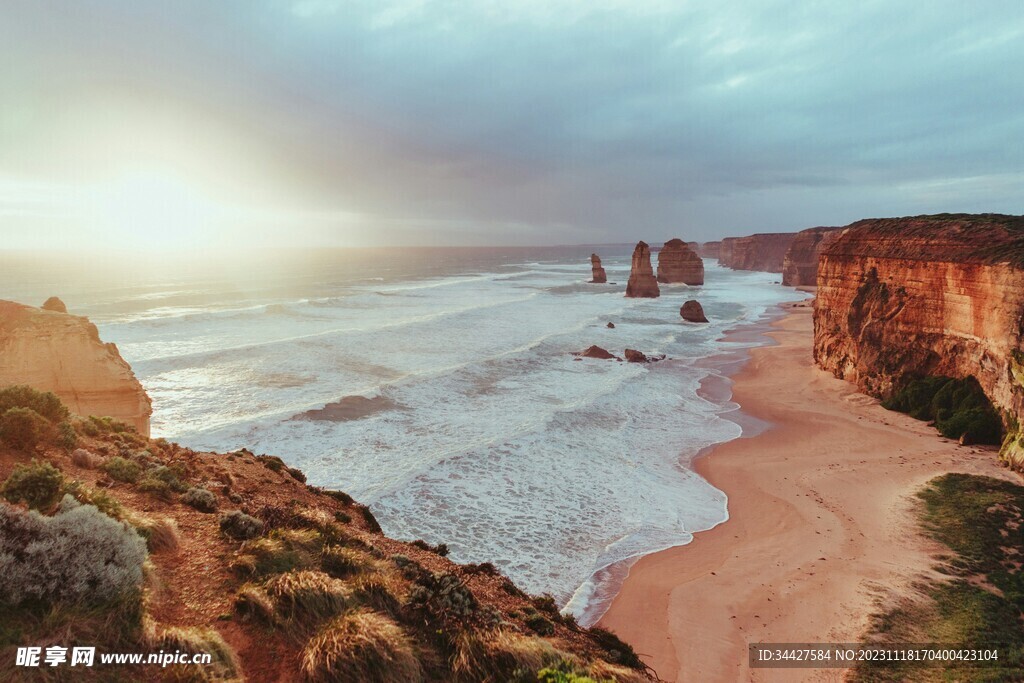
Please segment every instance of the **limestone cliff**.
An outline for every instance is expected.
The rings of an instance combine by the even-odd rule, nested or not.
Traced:
[[[794,238],[784,256],[782,272],[782,284],[788,286],[816,286],[818,259],[821,249],[835,236],[840,227],[815,227],[798,232]]]
[[[785,254],[797,233],[760,233],[743,237],[731,237],[723,239],[719,251],[719,264],[737,270],[761,271],[782,273]]]
[[[655,298],[660,296],[660,291],[653,270],[650,259],[650,250],[648,245],[641,240],[636,246],[632,256],[630,276],[627,285],[625,297],[634,298]]]
[[[721,241],[712,241],[710,242],[705,242],[700,244],[696,250],[699,256],[703,258],[714,258],[718,260],[721,246]]]
[[[591,255],[592,273],[592,283],[606,283],[607,279],[605,270],[602,265],[600,257],[596,253]]]
[[[685,243],[677,238],[665,243],[658,255],[657,282],[662,283],[683,283],[689,285],[702,285],[704,281],[704,268],[702,259]]]
[[[72,412],[81,415],[109,416],[133,425],[144,437],[149,435],[149,422],[152,411],[151,400],[113,343],[104,344],[100,339],[96,327],[85,318],[51,310],[45,310],[8,301],[0,301],[0,386],[24,384],[40,390],[54,392]]]
[[[993,215],[945,215],[859,221],[836,233],[820,253],[814,315],[814,357],[820,366],[856,384],[869,394],[886,398],[912,376],[976,377],[989,399],[1003,414],[1009,433],[1002,456],[1016,467],[1024,466],[1024,446],[1016,434],[1024,409],[1024,217]]]

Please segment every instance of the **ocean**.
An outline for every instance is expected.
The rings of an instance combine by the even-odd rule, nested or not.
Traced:
[[[115,342],[154,401],[153,433],[196,449],[227,451],[242,447],[277,455],[305,472],[311,484],[343,490],[370,506],[388,536],[448,544],[455,562],[492,562],[527,591],[552,594],[587,624],[598,619],[614,589],[609,566],[681,543],[727,519],[727,497],[689,469],[694,457],[709,446],[740,436],[732,402],[697,390],[723,371],[708,360],[744,351],[758,340],[721,341],[725,331],[751,329],[780,303],[805,297],[778,284],[779,274],[731,271],[705,259],[705,286],[664,285],[659,299],[624,299],[631,245],[589,247],[339,250],[262,252],[171,259],[112,254],[92,259],[55,255],[32,257],[5,254],[0,261],[0,297],[39,305],[48,295],[62,296],[72,313],[89,316],[105,341]],[[573,353],[596,343],[620,356],[626,347],[668,358],[648,365],[574,358]],[[353,395],[367,399],[347,420],[295,419]],[[701,301],[710,325],[682,322],[678,307],[690,297]],[[589,284],[591,251],[601,255],[611,285]]]

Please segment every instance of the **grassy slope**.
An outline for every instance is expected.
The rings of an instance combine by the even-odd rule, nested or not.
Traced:
[[[901,666],[867,666],[856,669],[852,678],[857,681],[1024,681],[1024,523],[1024,487],[998,479],[964,474],[946,474],[931,481],[918,495],[922,502],[921,520],[924,531],[949,549],[940,569],[949,579],[921,583],[918,599],[887,607],[875,616],[866,640],[879,643],[937,643],[984,647],[999,644],[1000,666],[980,668],[950,666],[926,668],[912,663]]]

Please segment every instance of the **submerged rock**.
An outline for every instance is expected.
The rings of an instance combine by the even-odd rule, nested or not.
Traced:
[[[583,358],[610,359],[614,359],[618,357],[606,350],[596,345],[592,345],[591,347],[581,352],[574,354]]]
[[[655,298],[660,296],[660,290],[657,283],[650,260],[650,250],[648,245],[641,240],[636,246],[632,255],[631,270],[625,296],[632,298]]]
[[[680,309],[680,314],[683,319],[690,322],[705,323],[709,322],[705,315],[701,304],[695,300],[687,300]]]
[[[606,326],[606,327],[610,329],[614,329],[616,327],[613,322],[608,322]]]

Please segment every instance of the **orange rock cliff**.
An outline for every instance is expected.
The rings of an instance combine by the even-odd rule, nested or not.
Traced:
[[[114,344],[101,342],[97,329],[87,318],[60,312],[63,304],[51,297],[45,310],[8,301],[0,301],[0,386],[24,384],[42,391],[53,391],[74,414],[108,416],[133,425],[142,435],[149,436],[152,410],[151,400]]]
[[[631,270],[626,290],[625,296],[632,298],[655,298],[660,296],[660,290],[651,265],[649,246],[641,240],[636,246],[632,255]]]
[[[840,227],[815,227],[798,232],[791,243],[784,256],[782,270],[782,284],[788,286],[816,286],[818,259],[821,251],[836,234]]]
[[[720,265],[739,270],[774,272],[782,273],[784,256],[797,233],[761,233],[742,237],[728,237],[721,241],[718,260]]]
[[[702,285],[704,281],[704,270],[703,261],[688,244],[677,238],[667,241],[658,254],[657,281],[661,283],[683,283],[689,285]]]
[[[814,306],[814,357],[817,363],[837,376],[851,381],[873,396],[886,397],[899,387],[904,378],[920,376],[976,377],[992,404],[1003,413],[1007,434],[1001,457],[1013,467],[1024,467],[1024,445],[1018,432],[1024,409],[1024,217],[995,215],[945,215],[862,220],[838,231],[820,253],[817,277],[817,294]]]

